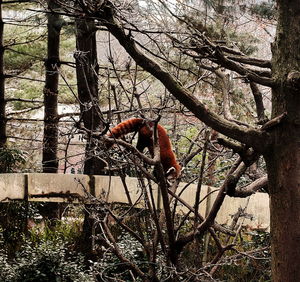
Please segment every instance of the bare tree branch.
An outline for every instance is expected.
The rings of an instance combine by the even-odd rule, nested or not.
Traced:
[[[123,262],[137,275],[143,279],[147,278],[146,277],[145,273],[142,272],[140,268],[129,260],[123,255],[114,238],[105,220],[101,224],[105,233],[107,237],[107,239],[108,240],[104,241],[107,248],[108,248]]]
[[[224,200],[226,195],[234,195],[235,189],[238,181],[242,175],[243,175],[247,168],[247,166],[243,163],[241,158],[239,158],[232,167],[228,173],[224,182],[220,189],[216,198],[208,215],[202,223],[198,225],[196,232],[192,231],[183,237],[178,239],[176,242],[176,248],[179,253],[185,245],[193,240],[197,236],[205,231],[210,227],[211,227]],[[257,159],[253,158],[253,162]]]
[[[29,103],[43,103],[43,101],[41,100],[25,99],[19,98],[8,98],[4,100],[7,102],[13,102],[17,101]]]
[[[238,197],[243,198],[247,197],[255,193],[259,190],[267,187],[268,185],[268,177],[266,176],[264,176],[256,180],[250,184],[244,187],[237,187],[234,192],[233,195],[229,195],[233,197]]]
[[[212,112],[193,95],[186,89],[166,70],[160,65],[149,57],[142,53],[137,47],[131,35],[132,34],[126,35],[123,29],[117,22],[113,16],[113,10],[109,7],[107,7],[104,14],[100,15],[103,17],[103,23],[113,35],[117,38],[120,43],[132,57],[136,62],[139,65],[154,76],[163,83],[168,90],[186,107],[198,118],[209,126],[222,133],[241,142],[254,147],[260,151],[264,150],[268,144],[269,137],[262,132],[251,127],[246,129],[239,126],[222,118],[218,115]]]
[[[219,69],[213,71],[215,72],[215,73],[219,78],[221,82],[221,86],[223,95],[223,114],[225,119],[229,120],[233,120],[233,117],[230,110],[230,99],[229,95],[230,91],[230,86],[229,75]]]
[[[261,124],[265,123],[267,120],[267,118],[264,111],[264,106],[263,101],[262,94],[258,87],[254,82],[250,82],[250,86],[253,94],[256,106],[257,115],[258,119],[258,123]]]
[[[232,56],[228,55],[227,58],[236,62],[242,63],[246,64],[263,68],[271,68],[271,63],[269,60],[265,60],[254,58],[249,57],[245,56]]]
[[[274,87],[276,82],[272,79],[268,77],[259,75],[252,70],[245,67],[238,63],[237,63],[225,56],[220,47],[216,46],[215,49],[215,56],[217,60],[217,62],[221,64],[224,67],[231,70],[236,72],[248,79],[254,82],[270,87]]]

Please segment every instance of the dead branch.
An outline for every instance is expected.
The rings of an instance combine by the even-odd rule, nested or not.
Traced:
[[[104,240],[104,242],[105,246],[111,250],[120,260],[121,261],[127,265],[132,271],[142,279],[146,279],[146,276],[144,272],[136,265],[129,260],[123,255],[114,238],[107,224],[106,220],[105,220],[101,222],[101,226],[103,227],[103,231],[104,231],[107,237],[107,240]]]
[[[204,170],[206,162],[206,158],[207,150],[209,142],[210,132],[207,130],[205,133],[205,142],[203,148],[202,158],[201,163],[199,174],[199,178],[198,180],[196,193],[195,197],[195,201],[194,208],[196,213],[198,213],[199,210],[200,198],[201,189],[204,176]],[[197,221],[195,221],[195,224],[197,224]]]
[[[268,185],[268,177],[266,176],[264,176],[256,180],[250,184],[246,186],[242,187],[237,187],[232,195],[228,195],[232,197],[237,197],[244,198],[250,196],[255,193],[259,190],[261,189],[265,189]]]
[[[25,99],[19,98],[8,98],[4,100],[7,102],[13,102],[18,101],[26,103],[43,103],[43,101],[41,100]]]
[[[267,118],[264,111],[265,110],[263,102],[262,94],[258,87],[254,82],[250,82],[250,86],[253,94],[256,106],[256,110],[258,119],[258,124],[264,124],[267,120]]]
[[[214,71],[214,72],[220,80],[221,81],[223,97],[223,114],[225,119],[229,120],[233,120],[233,117],[230,110],[230,98],[229,96],[230,90],[229,75],[219,69],[215,70]]]
[[[179,253],[185,245],[195,239],[195,237],[200,235],[210,227],[211,227],[222,204],[225,198],[226,194],[230,193],[234,190],[239,179],[247,169],[247,167],[242,161],[240,157],[232,167],[228,173],[224,182],[220,189],[211,209],[208,215],[204,221],[198,225],[196,232],[192,231],[185,236],[180,238],[176,241],[176,248]]]
[[[99,18],[104,26],[117,38],[120,43],[136,62],[140,66],[153,75],[164,84],[169,91],[198,118],[217,131],[256,148],[260,150],[268,144],[268,137],[258,130],[250,127],[246,129],[223,119],[218,115],[212,112],[193,95],[186,89],[166,70],[159,64],[141,52],[137,47],[131,35],[126,35],[121,26],[113,16],[113,12],[111,7],[107,7],[103,10],[107,11],[103,14],[100,15],[104,18]]]
[[[272,79],[268,77],[259,75],[252,70],[247,68],[240,64],[235,62],[224,55],[221,49],[217,46],[215,48],[215,52],[214,54],[216,58],[218,63],[219,63],[224,67],[238,73],[251,81],[270,87],[274,87],[276,82]]]
[[[263,68],[271,68],[271,63],[269,60],[265,60],[261,59],[248,57],[243,55],[244,56],[236,56],[228,55],[227,58],[234,61],[241,63],[246,64]],[[225,51],[224,49],[223,51]]]
[[[233,150],[233,152],[239,154],[243,162],[248,166],[250,166],[255,158],[256,160],[259,154],[252,149],[253,148],[248,148],[248,147],[242,144],[237,144],[239,143],[230,140],[226,138],[218,137],[217,140],[217,142],[221,145]]]

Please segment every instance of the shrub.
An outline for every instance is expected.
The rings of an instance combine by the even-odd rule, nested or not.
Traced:
[[[0,173],[8,173],[13,172],[22,165],[24,165],[26,161],[25,157],[26,153],[18,149],[5,147],[1,147],[3,148],[0,148]]]
[[[57,281],[61,282],[66,281],[95,281],[89,272],[84,269],[83,258],[82,256],[73,254],[69,252],[67,246],[61,241],[54,242],[52,241],[45,241],[37,245],[31,243],[27,244],[23,250],[17,254],[15,261],[10,262],[5,254],[0,254],[0,281],[24,282],[29,281],[34,281],[38,282],[47,281]]]

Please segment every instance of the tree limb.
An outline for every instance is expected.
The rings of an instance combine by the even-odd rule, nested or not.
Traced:
[[[117,256],[119,260],[127,265],[129,269],[130,269],[137,275],[143,279],[147,278],[146,277],[145,273],[136,265],[125,257],[122,253],[115,240],[108,226],[107,225],[106,220],[105,220],[101,222],[101,226],[103,227],[103,231],[105,232],[107,238],[108,239],[103,241],[104,245],[108,248]]]
[[[236,56],[228,55],[227,58],[236,62],[242,63],[246,64],[263,68],[271,68],[271,63],[269,60],[265,60],[254,58],[249,57],[245,56]]]
[[[268,177],[266,176],[264,176],[256,180],[250,184],[244,187],[240,187],[236,188],[233,194],[228,196],[234,197],[237,197],[244,198],[249,196],[255,193],[259,190],[263,188],[266,188],[268,184]]]
[[[215,54],[214,54],[216,58],[218,63],[219,63],[224,67],[231,70],[236,72],[244,76],[248,79],[252,81],[266,86],[271,87],[275,86],[275,81],[269,77],[263,76],[258,75],[254,70],[248,69],[225,56],[222,51],[217,45],[215,49]]]
[[[177,99],[199,119],[217,131],[223,133],[223,134],[255,148],[260,151],[264,150],[269,142],[268,134],[264,134],[264,133],[251,127],[246,129],[224,119],[212,112],[193,95],[188,90],[183,87],[179,81],[159,64],[143,53],[138,49],[131,34],[126,34],[121,26],[117,22],[113,16],[113,11],[111,7],[107,7],[104,11],[99,11],[100,21],[102,18],[102,24],[113,34],[128,53],[136,62],[139,65],[163,83],[173,96]]]
[[[264,106],[263,101],[262,94],[258,87],[254,82],[250,82],[250,87],[252,91],[254,98],[256,106],[256,110],[258,118],[258,123],[261,124],[265,123],[267,120],[267,118],[264,112]]]
[[[217,137],[217,142],[221,145],[233,150],[233,152],[239,154],[243,162],[248,166],[253,163],[253,160],[256,159],[259,154],[256,153],[253,149],[243,145],[221,137]]]

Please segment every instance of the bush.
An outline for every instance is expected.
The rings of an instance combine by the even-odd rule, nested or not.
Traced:
[[[0,281],[24,282],[29,281],[34,281],[39,282],[46,281],[53,282],[57,281],[61,282],[66,281],[95,281],[89,272],[84,269],[83,258],[82,256],[69,253],[66,245],[64,245],[62,241],[52,242],[54,241],[44,241],[38,245],[30,244],[26,245],[22,252],[17,254],[15,261],[10,262],[5,254],[0,254]]]
[[[253,14],[268,20],[274,20],[276,17],[275,1],[265,1],[264,2],[257,4],[253,4],[250,8],[250,12]]]
[[[22,165],[24,165],[26,161],[25,157],[26,153],[18,149],[5,147],[1,147],[3,148],[0,148],[0,173],[9,173],[13,172]]]
[[[241,234],[239,244],[235,247],[242,253],[238,253],[231,251],[227,252],[227,255],[222,263],[222,267],[220,267],[217,277],[225,281],[243,281],[247,282],[262,281],[271,281],[271,270],[270,237],[270,233],[262,231],[254,231],[252,232],[245,232]]]

